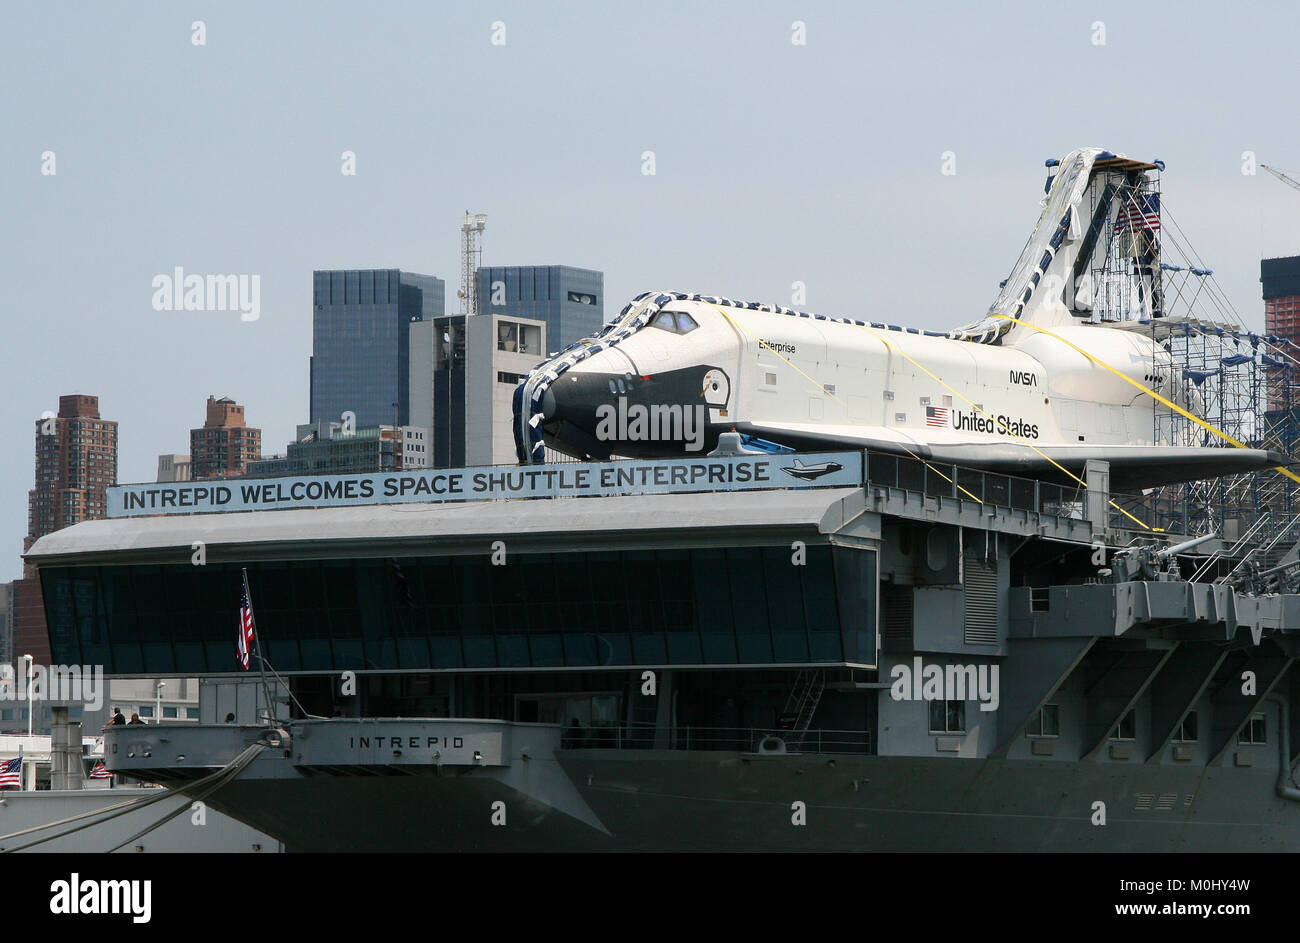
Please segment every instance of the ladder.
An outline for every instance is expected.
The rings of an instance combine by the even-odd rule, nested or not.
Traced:
[[[825,671],[818,669],[801,670],[797,676],[781,717],[783,725],[789,723],[789,734],[784,737],[788,747],[795,749],[799,748],[810,725],[825,687]]]

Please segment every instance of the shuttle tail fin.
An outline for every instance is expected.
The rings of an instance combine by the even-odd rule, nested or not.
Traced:
[[[1024,332],[1015,321],[1047,327],[1099,320],[1118,320],[1161,316],[1160,273],[1157,234],[1159,227],[1159,194],[1148,172],[1162,170],[1163,164],[1142,162],[1098,148],[1080,148],[1059,161],[1048,161],[1051,171],[1039,221],[984,319],[950,332],[952,338],[990,344],[1004,338],[1013,345]]]

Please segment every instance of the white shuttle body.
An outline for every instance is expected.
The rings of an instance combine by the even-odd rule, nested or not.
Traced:
[[[853,318],[832,318],[780,307],[692,293],[652,292],[641,295],[597,335],[573,345],[537,367],[516,390],[515,434],[521,462],[541,462],[547,446],[581,458],[663,457],[711,451],[720,433],[735,430],[768,450],[775,446],[802,451],[861,448],[1061,481],[1080,474],[1087,458],[1110,461],[1112,487],[1124,490],[1266,468],[1289,460],[1257,448],[1173,447],[1159,442],[1157,410],[1164,400],[1195,411],[1197,403],[1149,325],[1163,316],[1158,248],[1158,200],[1149,175],[1160,167],[1096,149],[1081,149],[1057,162],[1035,231],[985,319],[945,333],[905,329]]]

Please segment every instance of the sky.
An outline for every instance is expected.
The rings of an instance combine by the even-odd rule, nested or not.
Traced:
[[[1300,254],[1300,193],[1252,166],[1261,161],[1300,174],[1294,47],[1300,13],[1292,3],[872,3],[788,2],[446,3],[9,3],[0,42],[0,442],[0,580],[20,576],[28,490],[33,486],[33,421],[69,392],[99,395],[102,416],[119,421],[119,481],[153,481],[158,454],[188,451],[188,429],[202,424],[208,395],[236,398],[270,454],[281,451],[307,416],[313,269],[395,267],[445,278],[451,307],[458,282],[460,218],[465,211],[488,213],[484,265],[567,264],[604,271],[606,318],[641,290],[670,288],[792,305],[795,282],[804,284],[806,310],[942,330],[982,316],[1037,220],[1047,159],[1087,145],[1166,162],[1162,200],[1249,327],[1263,328],[1259,258]],[[155,310],[153,280],[179,266],[187,273],[259,276],[260,312]]]

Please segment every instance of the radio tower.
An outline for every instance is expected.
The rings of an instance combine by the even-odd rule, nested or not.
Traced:
[[[481,260],[481,236],[485,228],[486,214],[471,214],[466,210],[461,228],[462,234],[462,261],[461,286],[457,293],[461,301],[461,314],[468,315],[477,314],[476,272]]]

